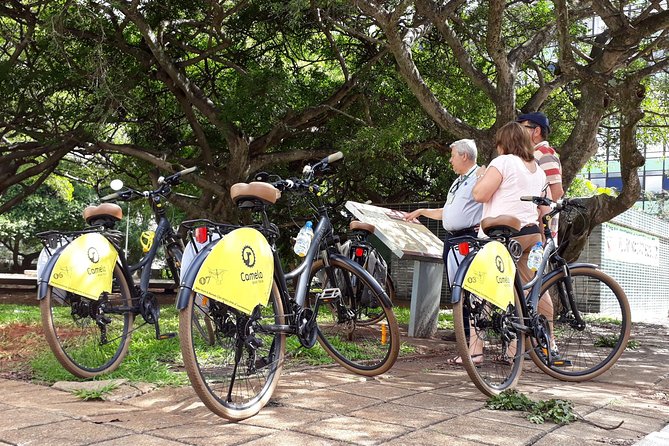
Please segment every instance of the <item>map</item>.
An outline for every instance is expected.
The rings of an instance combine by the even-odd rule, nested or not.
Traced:
[[[443,242],[415,218],[413,221],[405,221],[406,212],[350,201],[347,201],[345,206],[359,221],[375,226],[375,234],[399,259],[405,256],[418,257],[425,257],[433,259],[442,259]]]

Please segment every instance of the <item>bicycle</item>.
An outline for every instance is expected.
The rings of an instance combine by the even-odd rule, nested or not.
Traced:
[[[221,237],[204,246],[193,260],[191,267],[185,272],[177,302],[179,313],[179,334],[184,363],[193,388],[207,407],[218,415],[235,421],[255,415],[270,399],[282,371],[287,336],[296,336],[303,348],[312,348],[317,341],[334,360],[352,372],[372,376],[385,372],[394,364],[399,352],[399,329],[388,297],[382,288],[362,266],[339,253],[331,222],[314,176],[342,157],[340,152],[304,168],[303,178],[283,179],[277,176],[259,175],[254,182],[232,185],[231,197],[239,208],[257,212],[261,223],[249,226],[202,223]],[[279,234],[278,227],[269,221],[267,209],[277,201],[282,192],[304,193],[319,217],[310,247],[301,265],[285,274],[275,244]],[[357,305],[365,288],[371,290],[380,308],[376,323],[358,324]],[[215,343],[201,328],[208,324],[213,327]],[[297,282],[294,290],[289,289],[288,282]]]
[[[165,252],[167,265],[177,286],[179,285],[179,269],[184,245],[172,228],[166,214],[164,202],[184,175],[195,172],[194,166],[160,179],[157,190],[141,192],[130,188],[122,189],[122,182],[116,183],[118,191],[100,198],[104,202],[114,200],[131,201],[143,198],[149,200],[157,225],[155,235],[144,234],[148,250],[137,264],[129,265],[121,247],[122,233],[113,228],[123,217],[122,209],[117,204],[105,203],[84,209],[84,218],[90,227],[83,230],[66,232],[50,231],[38,234],[51,256],[40,275],[38,291],[42,321],[47,342],[60,364],[78,378],[91,378],[116,370],[126,356],[136,315],[140,313],[146,324],[154,325],[157,340],[173,338],[176,333],[161,333],[159,322],[160,308],[155,296],[149,290],[151,266],[161,245]],[[140,272],[139,284],[133,277],[134,272]]]
[[[360,265],[367,270],[384,289],[393,304],[396,300],[396,296],[394,283],[388,271],[387,264],[375,247],[370,244],[368,238],[374,233],[375,229],[374,225],[366,223],[356,220],[352,220],[349,224],[349,228],[353,236],[339,247],[339,251],[342,255],[346,256]],[[358,323],[376,323],[378,316],[378,303],[371,297],[368,291],[363,293],[358,310]]]
[[[581,206],[577,198],[554,201],[543,197],[521,197],[525,201],[531,201],[538,206],[546,206],[551,209],[542,219],[546,241],[542,261],[534,279],[524,286],[516,270],[512,280],[513,297],[505,299],[502,305],[491,304],[490,297],[477,292],[470,282],[479,279],[470,270],[477,254],[494,242],[499,242],[515,263],[522,254],[519,243],[512,238],[520,228],[519,220],[509,216],[482,220],[481,226],[490,239],[480,239],[465,236],[457,239],[463,252],[473,248],[464,259],[456,274],[452,297],[457,344],[464,366],[475,385],[485,394],[491,396],[513,387],[520,377],[525,351],[525,339],[529,340],[529,356],[542,371],[555,378],[566,381],[581,382],[597,377],[611,368],[626,348],[631,328],[631,313],[627,298],[621,286],[592,263],[568,263],[561,255],[563,245],[557,248],[547,223],[554,215],[567,210],[579,210]],[[538,311],[539,299],[546,292],[553,303],[553,315],[551,319]],[[499,280],[504,277],[498,267],[500,262],[495,257],[496,265],[488,264],[484,266],[489,274]],[[471,356],[470,344],[472,340],[483,344],[482,355]]]

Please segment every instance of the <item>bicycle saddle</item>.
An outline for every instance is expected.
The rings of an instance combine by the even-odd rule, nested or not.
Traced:
[[[370,233],[368,234],[373,234],[375,230],[375,226],[371,224],[364,223],[360,221],[354,220],[355,221],[351,221],[349,226],[351,231],[364,231]]]
[[[259,200],[264,204],[274,204],[281,197],[281,192],[271,184],[263,182],[253,182],[249,183],[237,183],[231,186],[230,193],[233,202],[237,205],[244,200]]]
[[[114,223],[121,220],[123,216],[122,208],[118,205],[113,203],[103,203],[97,206],[90,205],[86,207],[83,212],[83,217],[87,224],[91,225],[109,223],[113,224]]]
[[[519,219],[513,216],[507,215],[501,215],[496,217],[486,217],[481,221],[480,226],[484,233],[490,237],[499,236],[503,236],[508,237],[520,231],[521,227],[521,223]]]

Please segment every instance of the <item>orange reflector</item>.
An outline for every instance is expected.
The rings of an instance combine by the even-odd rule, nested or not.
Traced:
[[[209,303],[208,302],[209,298],[206,296],[202,296],[202,305],[205,306]]]
[[[199,228],[195,228],[194,232],[195,240],[199,243],[204,243],[207,241],[208,237],[208,232],[207,227],[197,227]]]
[[[460,242],[458,246],[459,253],[464,256],[468,255],[470,251],[470,247],[468,242]]]
[[[387,344],[388,340],[387,341],[388,333],[388,328],[386,324],[383,324],[381,327],[381,342],[383,345]]]

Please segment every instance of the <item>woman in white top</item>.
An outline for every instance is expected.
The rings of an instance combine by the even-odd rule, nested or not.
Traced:
[[[492,160],[488,168],[480,168],[477,172],[477,182],[472,192],[473,198],[478,202],[483,203],[482,219],[488,217],[496,217],[500,215],[513,215],[521,221],[521,234],[514,237],[521,245],[524,253],[516,265],[524,282],[529,281],[534,274],[527,266],[527,260],[531,247],[542,240],[538,222],[539,214],[537,206],[530,202],[520,201],[521,197],[527,195],[540,195],[546,183],[546,176],[535,160],[533,146],[528,134],[521,125],[515,122],[510,122],[499,129],[496,134],[496,148],[499,156]],[[474,330],[470,330],[469,347],[473,363],[483,363],[483,343]],[[517,353],[510,347],[507,355],[512,356]],[[454,362],[458,363],[462,360],[458,358]],[[480,231],[479,236],[485,235]]]
[[[531,202],[519,200],[523,196],[540,196],[546,183],[546,176],[535,160],[533,147],[528,134],[521,125],[511,121],[496,132],[496,145],[499,156],[493,159],[483,176],[480,171],[477,176],[479,179],[473,190],[473,196],[476,201],[483,203],[482,218],[509,215],[517,217],[521,222],[521,235],[514,237],[523,247],[523,255],[517,264],[524,283],[528,282],[535,275],[527,266],[527,258],[531,249],[536,243],[542,241],[538,221],[539,213],[536,205]]]

